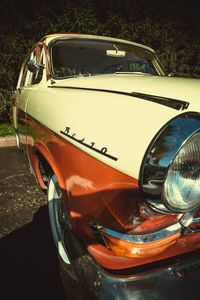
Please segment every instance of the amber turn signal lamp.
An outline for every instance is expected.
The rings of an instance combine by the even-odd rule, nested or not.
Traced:
[[[136,258],[145,258],[157,255],[161,253],[168,248],[172,246],[180,235],[180,233],[178,232],[160,240],[151,242],[143,243],[137,243],[119,239],[117,238],[104,233],[102,233],[102,235],[106,244],[110,249],[113,252],[117,255],[120,256]]]

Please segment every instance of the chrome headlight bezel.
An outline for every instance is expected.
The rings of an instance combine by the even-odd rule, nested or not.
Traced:
[[[189,208],[181,207],[172,204],[166,197],[164,193],[164,185],[166,181],[170,167],[181,150],[192,137],[200,131],[200,114],[195,112],[188,112],[180,115],[169,121],[156,135],[149,146],[145,154],[143,161],[141,165],[139,181],[140,188],[144,196],[147,201],[152,201],[154,206],[163,206],[163,210],[165,210],[176,213],[185,212],[193,209],[195,207],[193,206]]]
[[[169,208],[181,212],[191,210],[199,206],[200,204],[200,200],[198,195],[200,195],[200,166],[200,148],[200,131],[197,131],[184,143],[180,149],[172,162],[169,167],[163,187],[162,195],[164,203]]]

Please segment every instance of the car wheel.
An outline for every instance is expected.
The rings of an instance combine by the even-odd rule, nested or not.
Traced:
[[[58,254],[59,261],[60,267],[60,274],[66,296],[66,299],[88,299],[84,295],[82,288],[81,279],[77,277],[75,270],[77,266],[76,265],[66,249],[65,242],[67,233],[70,231],[70,226],[69,215],[65,204],[62,198],[62,192],[59,186],[58,181],[55,175],[50,178],[49,182],[47,196],[48,194],[48,204],[50,223],[52,233],[54,241]]]
[[[48,191],[48,205],[50,221],[51,229],[54,241],[55,244],[59,255],[65,264],[70,264],[70,261],[67,253],[65,249],[64,244],[63,237],[64,239],[64,233],[66,226],[69,226],[69,219],[68,214],[65,203],[62,199],[62,192],[59,186],[57,179],[55,175],[53,175],[50,180],[49,182]]]

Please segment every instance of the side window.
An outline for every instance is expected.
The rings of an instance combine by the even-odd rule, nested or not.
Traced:
[[[27,64],[30,60],[34,61],[36,65],[42,64],[43,66],[44,60],[44,52],[43,48],[41,44],[38,44],[34,50],[29,54],[25,61],[23,65],[23,68],[21,72],[22,76],[21,74],[20,85],[19,83],[20,88],[24,88],[23,87],[32,85],[37,84],[42,80],[43,74],[43,68],[37,68],[39,69],[34,72],[29,71]]]
[[[30,59],[31,55],[29,55],[26,60],[24,64],[24,67],[22,71],[22,75],[20,83],[20,88],[22,88],[27,85],[28,77],[30,76],[30,72],[29,72],[27,67],[27,63]]]
[[[43,65],[44,61],[43,63],[44,57],[44,53],[43,49],[40,45],[36,47],[33,52],[33,56],[32,59],[37,63],[35,64],[39,64]],[[36,72],[32,73],[32,77],[30,83],[31,84],[38,84],[41,80],[43,76],[43,68],[38,68],[38,70]]]

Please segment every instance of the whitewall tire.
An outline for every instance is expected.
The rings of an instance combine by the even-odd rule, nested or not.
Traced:
[[[65,204],[62,198],[62,192],[59,186],[58,181],[55,175],[53,175],[50,180],[49,182],[48,191],[48,205],[50,222],[53,238],[58,252],[60,256],[64,263],[69,264],[70,264],[70,261],[64,245],[64,233],[66,226],[69,226],[69,219],[67,209]]]

